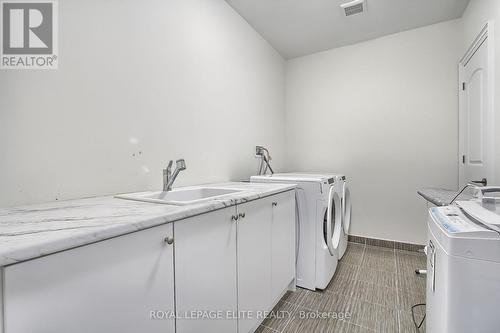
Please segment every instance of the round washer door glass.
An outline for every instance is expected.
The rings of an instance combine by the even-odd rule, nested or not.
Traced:
[[[336,255],[336,251],[339,245],[342,225],[341,219],[342,209],[339,195],[332,186],[329,193],[329,201],[328,208],[325,213],[324,220],[324,232],[325,242],[332,256]]]
[[[352,207],[351,202],[351,198],[350,191],[346,183],[344,181],[343,188],[342,213],[343,227],[345,234],[348,234],[350,226],[351,220]]]

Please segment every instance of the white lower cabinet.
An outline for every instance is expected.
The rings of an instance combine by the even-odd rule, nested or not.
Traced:
[[[286,290],[295,277],[295,191],[289,191],[283,193],[180,221],[174,223],[175,243],[175,265],[176,305],[179,318],[177,322],[177,333],[244,333],[253,332],[263,320],[264,312],[271,310],[273,305]],[[214,321],[213,316],[219,317]]]
[[[236,221],[232,218],[235,214],[235,206],[176,222],[174,222],[175,234],[175,270],[176,292],[176,306],[179,317],[177,321],[177,333],[187,333],[211,332],[218,333],[237,333],[237,295],[236,256]],[[210,319],[208,315],[222,316],[222,318]]]
[[[240,313],[240,319],[238,323],[239,332],[251,332],[256,329],[262,320],[263,311],[269,311],[284,293],[295,278],[295,191],[289,191],[237,206],[238,216],[237,248],[238,272],[238,309]]]
[[[4,268],[4,333],[54,333],[58,332],[85,333],[108,333],[112,332],[129,333],[145,332],[171,333],[175,332],[175,322],[173,318],[166,319],[160,313],[174,310],[173,246],[164,242],[165,237],[172,237],[172,223],[100,242],[13,265]],[[159,316],[163,319],[153,319]]]
[[[12,265],[3,268],[3,287],[0,292],[3,297],[3,333],[54,333],[58,332],[85,333],[135,333],[140,332],[157,333],[252,333],[262,320],[262,313],[271,309],[295,278],[295,191],[289,191],[167,224]]]
[[[271,204],[273,208],[272,213],[271,233],[272,237],[271,243],[272,245],[271,252],[272,264],[271,262],[272,272],[272,298],[275,303],[295,278],[296,230],[295,223],[296,219],[295,200],[295,191],[290,191],[273,196]]]
[[[261,312],[270,310],[271,302],[271,230],[272,208],[270,198],[265,198],[236,206],[238,213],[237,250],[238,270],[238,308],[240,316],[238,323],[238,332],[252,332],[262,320]]]

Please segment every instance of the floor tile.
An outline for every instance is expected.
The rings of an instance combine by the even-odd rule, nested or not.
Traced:
[[[400,293],[413,293],[426,294],[426,276],[416,275],[415,273],[411,274],[402,274],[398,272],[396,276],[397,280],[397,288]]]
[[[373,304],[360,300],[354,300],[351,310],[352,317],[348,320],[350,323],[370,329],[374,329],[377,318],[376,309],[377,306]]]
[[[261,325],[262,326],[259,326],[257,330],[256,329],[255,333],[275,333],[277,332],[271,329]]]
[[[307,291],[307,292],[301,303],[301,307],[303,307],[307,309],[317,311],[323,308],[325,303],[326,303],[327,299],[324,295],[326,294],[326,292],[320,291]]]
[[[341,295],[350,297],[354,292],[354,288],[356,287],[354,276],[352,279],[342,278],[337,277],[337,278],[332,279],[332,281],[325,290],[325,291],[330,292]]]
[[[319,321],[321,320],[313,317],[308,317],[307,314],[315,312],[304,308],[299,308],[290,322],[286,326],[283,331],[287,333],[301,333],[318,332],[317,328]]]
[[[397,333],[417,333],[413,326],[410,309],[412,305],[419,303],[425,303],[425,276],[416,276],[414,270],[418,268],[425,268],[426,260],[425,256],[420,253],[349,243],[347,252],[344,257],[339,263],[335,274],[325,291],[312,291],[299,288],[294,292],[288,292],[275,309],[279,311],[286,311],[290,314],[289,318],[274,319],[268,318],[259,329],[258,333],[366,333],[370,332]],[[304,313],[317,314],[326,314],[328,317],[304,317]],[[423,316],[424,306],[416,316]]]
[[[358,272],[357,280],[374,284],[387,287],[396,288],[396,276],[394,272],[382,271],[373,270],[367,267],[361,267]]]
[[[360,266],[345,263],[341,262],[339,262],[336,269],[333,277],[327,289],[330,285],[335,284],[336,279],[353,280],[356,278],[359,267]]]
[[[374,304],[380,305],[393,308],[396,308],[397,300],[397,293],[396,288],[386,287],[378,285],[368,283],[361,281],[356,281],[353,290],[354,290],[353,295],[354,298]]]
[[[370,246],[366,246],[362,262],[362,266],[370,269],[394,272],[396,271],[396,263],[394,251],[389,249]]]
[[[345,321],[331,318],[330,319],[320,318],[306,318],[306,319],[295,316],[293,320],[287,325],[283,332],[284,333],[342,333],[359,332],[354,330],[356,326],[349,323]],[[364,331],[358,331],[361,332],[366,332]]]
[[[375,332],[388,333],[399,333],[399,326],[398,313],[397,309],[393,308],[389,308],[380,306],[375,307],[376,315],[376,320],[374,328]]]
[[[349,243],[346,251],[340,262],[341,263],[355,265],[360,265],[364,251],[364,244],[350,243]]]
[[[334,318],[341,319],[352,316],[353,303],[353,299],[349,297],[333,293],[329,293],[324,297],[325,301],[321,303],[320,310],[326,312],[338,315]]]
[[[425,303],[426,299],[426,298],[425,294],[412,293],[406,292],[398,292],[398,301],[397,306],[399,310],[404,310],[409,311],[413,305]]]
[[[426,275],[418,275],[414,273],[416,269],[426,269],[426,259],[425,255],[404,251],[396,251],[397,279],[398,291],[403,294],[410,293],[425,294],[426,290]]]
[[[342,320],[331,319],[329,320],[325,320],[318,322],[318,325],[315,333],[349,333],[351,324],[347,322]]]
[[[283,330],[288,323],[292,318],[297,308],[297,305],[288,302],[280,301],[271,312],[269,316],[265,319],[262,325],[277,331]]]
[[[281,300],[284,301],[295,304],[300,305],[307,293],[307,290],[302,288],[297,287],[296,291],[289,291],[285,294]]]
[[[389,308],[361,301],[356,301],[354,310],[353,311],[353,318],[349,323],[360,326],[366,330],[384,333],[398,333],[399,328],[398,313],[395,308]]]
[[[369,245],[367,244],[365,247],[365,251],[376,253],[377,252],[387,252],[394,253],[394,248],[381,247],[377,246]]]
[[[348,333],[370,333],[375,332],[366,328],[355,325],[353,325],[349,324],[349,328]]]
[[[420,329],[416,328],[413,322],[411,311],[405,311],[399,311],[400,333],[421,333],[425,332],[425,320]],[[419,325],[425,313],[425,307],[416,308],[415,315],[415,319]]]
[[[426,269],[426,256],[423,254],[412,252],[396,250],[395,252],[396,258],[396,264],[399,272],[407,274],[414,274],[416,269]]]

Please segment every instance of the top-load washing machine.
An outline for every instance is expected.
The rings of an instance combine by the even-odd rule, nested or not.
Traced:
[[[342,216],[344,216],[344,210],[350,206],[350,200],[342,200],[344,193],[348,192],[345,182],[345,177],[338,175],[305,174],[299,173],[281,173],[277,174],[251,177],[251,182],[269,182],[297,184],[296,192],[297,212],[297,285],[312,290],[326,288],[335,272],[341,251],[345,252],[347,244],[347,236],[344,232],[344,226],[342,222]]]
[[[431,208],[429,212],[428,227],[427,262],[426,329],[428,333],[466,333],[473,332],[482,333],[499,332],[500,320],[498,313],[500,306],[500,204],[494,202],[474,201],[460,201],[455,205]]]

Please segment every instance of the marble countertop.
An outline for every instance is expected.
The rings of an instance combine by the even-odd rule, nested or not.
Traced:
[[[243,189],[243,191],[197,204],[182,206],[148,203],[115,198],[111,196],[48,203],[34,205],[0,209],[0,267],[31,259],[129,233],[242,203],[293,189],[295,185],[291,184],[253,183],[224,183],[206,185],[226,188]]]
[[[426,200],[437,206],[445,206],[449,204],[458,193],[458,191],[442,189],[434,188],[424,188],[417,191],[417,193],[421,196]],[[466,191],[465,190],[456,200],[470,200],[473,198],[472,193]]]

